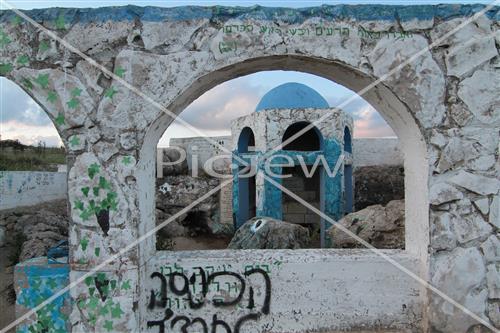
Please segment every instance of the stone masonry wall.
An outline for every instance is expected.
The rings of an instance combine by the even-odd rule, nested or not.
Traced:
[[[377,82],[363,97],[381,113],[399,137],[405,157],[406,179],[406,251],[386,254],[476,314],[485,326],[500,328],[498,231],[500,226],[499,100],[499,8],[476,5],[399,6],[353,6],[339,5],[298,9],[254,7],[189,7],[163,8],[130,6],[93,9],[44,9],[15,13],[9,10],[0,12],[0,74],[22,87],[49,114],[69,152],[68,196],[71,204],[70,249],[71,282],[83,280],[72,289],[73,307],[69,319],[73,332],[134,331],[161,332],[161,327],[188,324],[229,325],[233,330],[285,332],[363,329],[385,329],[463,333],[478,325],[478,321],[433,293],[383,259],[368,251],[290,251],[183,253],[156,252],[151,236],[134,247],[134,242],[154,226],[154,177],[156,144],[172,120],[165,107],[176,114],[205,91],[226,80],[257,71],[276,69],[300,70],[332,79],[355,91]],[[201,275],[213,283],[206,295],[189,287],[189,281],[201,281]],[[185,300],[190,291],[197,294],[195,304]],[[97,272],[83,276],[102,262]],[[35,326],[38,319],[31,317],[27,323]],[[180,281],[166,284],[175,275]],[[184,280],[188,290],[179,288]],[[141,89],[132,93],[131,86]]]

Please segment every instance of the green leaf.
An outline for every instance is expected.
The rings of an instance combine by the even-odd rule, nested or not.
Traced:
[[[128,281],[123,282],[121,288],[123,290],[130,290],[131,288],[130,284],[130,280],[126,280]]]
[[[81,95],[82,90],[77,87],[75,87],[71,92],[71,94],[73,97],[77,97]]]
[[[93,212],[94,211],[90,208],[86,208],[88,209],[83,210],[80,215],[80,218],[84,219],[82,220],[87,220],[92,216]]]
[[[22,18],[17,15],[16,15],[11,19],[11,23],[15,26],[17,26],[21,24],[22,22]]]
[[[43,40],[42,40],[39,45],[39,49],[42,53],[43,52],[47,51],[50,47],[49,43],[47,42],[49,41]]]
[[[59,113],[57,117],[55,119],[56,124],[60,126],[64,125],[65,121],[65,118],[63,114],[61,113]]]
[[[108,320],[106,320],[104,325],[103,327],[109,332],[113,331],[113,322]]]
[[[114,72],[114,74],[121,78],[122,78],[124,74],[126,71],[126,70],[120,67],[117,67]]]
[[[93,192],[94,196],[97,196],[95,197],[99,196],[99,193],[100,187],[93,187]]]
[[[103,189],[110,189],[110,185],[108,181],[104,178],[106,177],[100,176],[99,179],[99,187]]]
[[[76,209],[83,210],[84,208],[84,206],[83,202],[82,202],[78,200],[74,202],[74,205]]]
[[[60,30],[64,30],[65,28],[65,21],[63,13],[60,13],[58,17],[55,22],[56,29]]]
[[[111,314],[112,318],[121,318],[122,314],[124,314],[124,312],[122,311],[119,303],[118,303],[114,306],[116,307],[111,308]]]
[[[101,272],[100,272],[96,274],[96,278],[101,284],[105,282],[106,278],[106,274]]]
[[[55,91],[49,91],[47,95],[47,101],[53,104],[57,99],[57,95]]]
[[[79,103],[78,99],[74,98],[71,99],[71,100],[67,102],[68,107],[71,109],[76,109],[78,107]]]
[[[112,99],[114,95],[119,91],[117,90],[112,86],[113,87],[108,88],[105,92],[104,96]]]
[[[91,297],[87,305],[90,309],[95,310],[97,308],[99,301],[97,297]]]
[[[128,165],[132,163],[131,158],[131,156],[125,156],[122,158],[122,162],[124,165]]]
[[[116,287],[117,283],[117,281],[115,280],[111,280],[110,282],[110,286],[113,291]]]
[[[29,57],[26,55],[22,55],[17,58],[17,63],[21,65],[25,65],[29,63]]]
[[[90,165],[88,169],[88,174],[91,179],[93,179],[96,174],[99,173],[100,168],[98,164],[96,163],[94,163]]]
[[[76,146],[80,144],[80,140],[78,136],[74,135],[75,136],[72,136],[69,142],[72,147]]]
[[[1,31],[0,32],[0,47],[3,47],[11,43],[11,39],[9,37],[5,32]]]
[[[0,66],[0,75],[5,75],[13,70],[13,68],[12,64],[6,63],[7,64],[1,63]]]
[[[88,276],[84,279],[84,283],[88,286],[92,285],[94,284],[94,280],[92,276]]]
[[[81,188],[81,190],[85,197],[88,197],[89,189],[90,191],[89,187],[85,187]]]
[[[35,80],[35,82],[39,84],[43,89],[46,89],[48,87],[49,81],[49,75],[47,74],[39,74]]]
[[[98,311],[99,315],[104,316],[106,316],[109,312],[108,308],[105,304],[104,306],[101,306]]]
[[[81,247],[83,251],[86,251],[89,241],[87,238],[82,238],[80,242]]]
[[[98,257],[100,256],[100,247],[96,247],[94,250],[95,256]]]

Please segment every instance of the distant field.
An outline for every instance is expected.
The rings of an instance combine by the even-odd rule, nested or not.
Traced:
[[[27,146],[24,150],[14,149],[11,147],[0,147],[0,171],[57,171],[57,164],[64,164],[66,163],[64,150],[60,148],[42,148]]]

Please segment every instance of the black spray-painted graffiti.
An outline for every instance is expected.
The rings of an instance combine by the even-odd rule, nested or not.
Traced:
[[[165,333],[167,326],[171,329],[179,329],[184,333],[191,327],[197,327],[205,333],[211,332],[216,333],[218,328],[224,328],[226,333],[238,333],[246,322],[258,320],[261,316],[269,314],[271,297],[271,281],[265,269],[257,268],[245,269],[245,272],[241,274],[227,270],[217,271],[210,273],[206,272],[202,267],[194,267],[195,272],[189,277],[183,271],[171,271],[167,273],[153,272],[150,279],[160,281],[160,292],[151,291],[148,309],[153,310],[158,308],[165,309],[163,318],[147,322],[148,328],[158,327],[158,333]],[[243,306],[251,312],[242,316],[236,321],[233,328],[226,322],[217,316],[221,314],[213,314],[210,323],[200,317],[193,318],[183,315],[176,315],[172,309],[169,301],[169,292],[176,296],[183,297],[191,310],[198,310],[210,303],[217,308]],[[264,283],[264,300],[261,307],[256,306],[254,296],[254,287],[247,284],[247,277],[260,276]],[[234,282],[225,282],[228,286],[228,291],[234,290],[237,296],[208,297],[210,285],[223,283],[219,279],[228,280],[234,280]],[[248,288],[248,295],[246,303],[242,304],[245,293]],[[196,285],[201,286],[201,293],[196,293]]]

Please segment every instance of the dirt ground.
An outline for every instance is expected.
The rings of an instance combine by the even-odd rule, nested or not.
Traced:
[[[15,320],[15,308],[13,303],[12,305],[9,295],[9,287],[13,282],[13,271],[11,267],[9,267],[10,263],[9,259],[9,255],[13,248],[7,247],[2,247],[0,250],[0,317],[0,329],[6,326]],[[9,332],[15,332],[14,330],[10,330]]]

